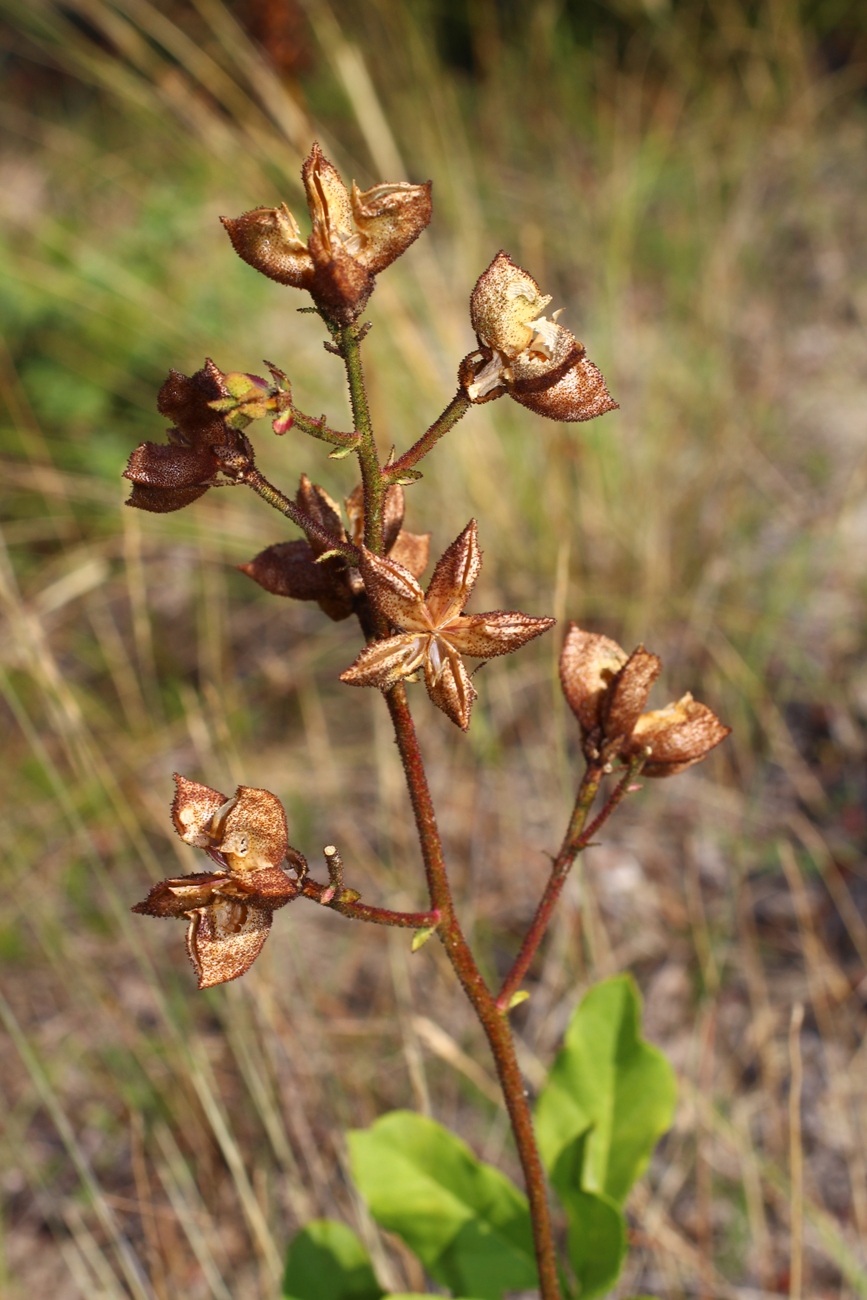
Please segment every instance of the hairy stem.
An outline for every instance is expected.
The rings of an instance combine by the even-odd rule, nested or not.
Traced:
[[[358,432],[344,432],[332,429],[328,426],[324,415],[318,419],[307,415],[303,413],[293,406],[291,407],[294,427],[308,435],[340,448],[344,449],[348,452],[354,450],[361,441]]]
[[[424,434],[397,460],[386,469],[385,476],[391,482],[397,481],[403,472],[415,466],[452,427],[460,420],[472,404],[463,389],[459,389],[449,405]]]
[[[306,533],[326,545],[329,550],[336,551],[343,555],[352,563],[357,563],[359,551],[352,543],[342,541],[331,534],[275,487],[254,467],[245,472],[241,481],[251,488],[265,501],[295,523]]]
[[[507,1017],[500,1012],[483,978],[456,917],[434,809],[404,685],[400,683],[385,693],[405,773],[423,859],[432,913],[436,918],[437,931],[451,964],[485,1032],[491,1048],[525,1178],[532,1221],[542,1300],[561,1300],[555,1250],[544,1173],[533,1130],[532,1117]],[[383,505],[389,479],[382,472],[374,439],[363,379],[359,332],[353,325],[335,333],[346,369],[355,428],[362,437],[356,449],[361,469],[365,512],[365,545],[377,554],[383,553]],[[408,454],[425,444],[416,460],[464,413],[465,403],[459,394],[445,414]],[[369,618],[374,633],[386,633],[385,620],[378,616]],[[329,904],[342,910],[343,904],[336,900]]]
[[[360,437],[356,447],[362,477],[365,524],[364,542],[368,549],[379,555],[383,553],[383,504],[387,484],[383,478],[373,432],[362,370],[359,331],[355,325],[342,327],[337,335],[339,351],[345,365],[355,429]]]
[[[645,762],[645,756],[632,759],[623,776],[597,816],[582,834],[578,849],[586,847],[590,844],[594,837],[629,792],[633,782],[640,774]]]
[[[500,1011],[479,970],[456,917],[436,819],[418,743],[403,684],[398,684],[385,694],[406,778],[421,848],[432,908],[440,912],[438,933],[451,964],[485,1032],[494,1059],[524,1175],[530,1207],[542,1300],[560,1300],[561,1296],[545,1178],[533,1129],[532,1117],[508,1020]]]
[[[604,765],[588,765],[579,787],[569,825],[551,871],[548,882],[522,946],[497,995],[496,1004],[501,1011],[508,1011],[511,1001],[524,979],[549,925],[564,885],[576,857],[589,843],[623,798],[642,765],[643,759],[633,761],[598,815],[590,825],[585,825],[604,774]]]

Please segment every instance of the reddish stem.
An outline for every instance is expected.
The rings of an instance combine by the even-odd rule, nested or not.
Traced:
[[[488,1038],[526,1181],[542,1300],[561,1300],[557,1263],[543,1168],[533,1130],[532,1117],[507,1017],[501,1014],[481,974],[456,917],[435,814],[404,685],[400,683],[385,693],[405,774],[423,858],[432,912],[438,916],[437,930],[451,964]],[[470,406],[465,394],[459,392],[442,416],[405,455],[385,473],[380,469],[364,389],[357,331],[349,328],[340,331],[340,351],[346,366],[355,426],[362,436],[357,451],[362,474],[365,516],[365,545],[374,552],[382,553],[382,514],[386,485],[422,457]],[[371,617],[372,631],[382,634],[386,631],[382,617]]]
[[[438,933],[451,964],[487,1036],[501,1086],[524,1175],[530,1208],[542,1300],[560,1300],[561,1296],[545,1178],[535,1138],[530,1108],[508,1020],[499,1010],[479,970],[456,917],[436,819],[404,686],[400,683],[385,694],[404,768],[418,833],[432,906],[441,912]]]
[[[441,919],[441,912],[437,909],[420,912],[401,912],[364,904],[351,896],[352,891],[344,891],[349,897],[344,896],[339,893],[328,899],[323,899],[323,895],[327,895],[332,887],[326,886],[306,877],[300,888],[301,895],[340,913],[349,918],[379,924],[421,930],[437,925]]]
[[[496,1000],[497,1007],[503,1012],[508,1011],[511,1001],[524,979],[549,925],[564,885],[576,857],[591,841],[593,837],[620,803],[643,763],[642,759],[632,763],[598,815],[588,827],[586,822],[604,773],[603,765],[588,765],[579,788],[569,825],[558,855],[554,862],[548,882],[522,946],[502,985]]]
[[[626,794],[630,792],[630,785],[640,773],[645,761],[644,757],[632,761],[615,789],[598,815],[582,834],[579,843],[579,852],[591,843],[594,837],[622,801]]]

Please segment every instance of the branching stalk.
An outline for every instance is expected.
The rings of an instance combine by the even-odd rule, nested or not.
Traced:
[[[302,883],[300,892],[304,897],[328,907],[351,919],[390,926],[413,929],[425,929],[439,924],[442,915],[437,909],[417,912],[401,912],[360,903],[354,891],[348,890],[338,893],[333,893],[333,886],[326,886],[307,878]]]
[[[442,913],[437,931],[450,962],[486,1034],[500,1082],[525,1179],[530,1209],[542,1300],[560,1300],[560,1288],[545,1177],[533,1129],[532,1116],[508,1020],[503,1016],[484,980],[464,936],[455,912],[435,814],[404,686],[400,683],[386,694],[414,814],[432,905]]]
[[[555,860],[544,892],[518,954],[500,989],[496,1002],[499,1009],[506,1012],[525,977],[550,923],[565,882],[577,856],[592,840],[594,835],[620,803],[640,770],[644,760],[640,758],[633,761],[596,818],[587,826],[587,819],[605,773],[602,764],[589,764],[585,771],[576,799],[569,825],[559,852]]]
[[[532,1116],[507,1017],[501,1013],[480,971],[457,918],[431,796],[404,685],[400,683],[385,693],[414,813],[432,910],[418,928],[435,926],[451,964],[485,1032],[494,1059],[524,1175],[530,1207],[542,1300],[561,1300],[557,1264],[544,1171],[533,1131]],[[354,423],[361,436],[357,451],[362,476],[365,518],[365,546],[379,554],[383,551],[383,503],[390,476],[382,473],[374,439],[363,379],[359,331],[350,325],[335,333],[346,368]],[[409,452],[419,459],[464,412],[465,404],[458,396],[437,423]],[[382,618],[370,619],[370,609],[361,621],[367,635],[387,632]],[[405,924],[386,918],[385,909],[370,909],[366,917],[387,924]],[[357,908],[362,905],[336,897],[328,904],[341,910]],[[305,880],[303,890],[318,888]]]
[[[356,892],[343,886],[343,867],[335,847],[324,850],[331,884],[325,886],[305,876],[300,885],[301,894],[350,918],[418,930],[435,930],[489,1042],[524,1175],[530,1210],[542,1300],[560,1300],[561,1294],[545,1176],[533,1128],[532,1116],[508,1017],[511,1000],[524,978],[546,931],[573,861],[624,796],[642,761],[635,761],[589,828],[585,825],[605,771],[603,761],[588,766],[579,789],[570,824],[532,924],[512,968],[496,998],[483,977],[457,919],[435,813],[403,682],[385,691],[416,824],[430,899],[429,911],[406,913],[362,904]],[[364,331],[356,325],[337,326],[326,321],[346,369],[355,433],[340,436],[340,445],[351,445],[359,459],[364,500],[364,544],[370,551],[382,555],[384,501],[388,486],[410,470],[464,414],[471,403],[460,390],[441,416],[403,456],[385,470],[381,467],[372,428],[359,347]],[[253,469],[244,478],[258,494],[308,532],[351,560],[360,558],[356,546],[338,542]],[[386,619],[367,605],[357,611],[367,639],[389,635]],[[295,418],[302,430],[333,441],[323,422]]]
[[[246,471],[242,481],[251,488],[265,501],[295,523],[306,533],[326,545],[330,551],[338,552],[352,563],[357,563],[359,551],[352,543],[341,541],[330,533],[269,482],[257,469],[253,468]]]
[[[327,424],[324,415],[318,419],[305,414],[292,406],[293,425],[298,430],[310,436],[350,452],[356,449],[360,441],[360,435],[356,432],[344,432],[332,429]]]
[[[449,405],[418,441],[386,469],[385,475],[389,482],[397,482],[403,473],[415,466],[462,417],[469,410],[471,403],[463,389],[459,389]]]
[[[361,472],[364,497],[365,525],[364,544],[374,553],[381,554],[383,550],[383,503],[387,485],[382,474],[371,422],[361,363],[359,330],[355,325],[342,328],[337,336],[339,349],[345,365],[354,424],[360,438],[356,448]]]

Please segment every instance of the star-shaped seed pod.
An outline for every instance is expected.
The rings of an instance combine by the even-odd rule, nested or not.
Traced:
[[[565,697],[581,726],[584,751],[590,761],[621,759],[625,764],[643,755],[642,774],[651,777],[673,776],[700,761],[731,732],[708,707],[694,700],[690,693],[662,709],[643,713],[651,688],[661,669],[661,660],[640,646],[630,655],[609,638],[585,631],[570,623],[560,659],[560,678]]]
[[[328,550],[320,540],[308,534],[308,541],[298,540],[272,545],[240,569],[270,593],[297,599],[315,601],[334,622],[344,619],[355,610],[363,589],[361,574],[340,556],[318,559]],[[339,507],[323,489],[302,475],[296,503],[337,541],[362,545],[364,533],[363,491],[359,485],[345,502],[350,528],[348,537],[341,520]],[[428,564],[430,534],[416,535],[402,529],[406,500],[401,486],[395,484],[385,493],[383,531],[386,554],[404,565],[417,578]]]
[[[513,651],[550,628],[556,620],[514,612],[498,611],[467,615],[462,612],[469,598],[482,564],[474,519],[439,559],[426,594],[410,571],[391,557],[381,558],[364,549],[359,567],[370,601],[399,633],[367,645],[350,668],[340,678],[351,685],[376,687],[385,690],[422,669],[430,700],[463,730],[468,729],[472,705],[477,695],[463,662],[462,655],[486,659]]]
[[[165,444],[143,443],[133,451],[123,475],[135,485],[125,504],[152,512],[163,513],[177,510],[201,497],[208,489],[221,481],[236,482],[253,464],[253,449],[241,429],[232,426],[211,404],[232,397],[222,373],[209,358],[202,369],[189,377],[172,370],[159,392],[157,404],[160,413],[175,423],[168,433],[169,442]]]
[[[354,182],[350,195],[333,165],[324,155],[316,142],[301,171],[313,228],[305,242],[297,222],[285,203],[278,208],[257,208],[236,219],[221,218],[237,254],[248,264],[279,283],[309,291],[317,305],[334,321],[347,325],[359,315],[374,288],[374,278],[407,249],[429,223],[431,216],[431,183],[416,185],[407,182],[381,183],[362,193]]]
[[[282,867],[286,861],[303,871],[304,859],[289,845],[285,813],[277,797],[265,790],[241,786],[230,799],[216,790],[175,774],[177,789],[171,812],[177,834],[187,843],[205,850],[218,869],[165,880],[152,887],[146,899],[131,908],[135,913],[159,917],[185,917],[188,921],[186,947],[201,989],[236,979],[246,972],[260,952],[270,929],[273,912],[298,896],[299,886]]]
[[[485,402],[507,394],[536,413],[558,421],[585,421],[616,408],[599,369],[587,358],[585,348],[567,329],[557,323],[560,310],[549,319],[543,314],[551,301],[550,295],[542,295],[537,282],[502,250],[479,278],[471,296],[471,318],[480,349],[464,358],[459,370],[459,381],[472,403]]]

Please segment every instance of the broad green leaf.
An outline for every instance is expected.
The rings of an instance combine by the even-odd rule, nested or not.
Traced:
[[[288,1249],[282,1296],[291,1300],[380,1300],[384,1293],[377,1281],[367,1252],[355,1234],[343,1223],[327,1220],[314,1220],[307,1224],[293,1239]]]
[[[626,1251],[626,1223],[620,1207],[607,1195],[582,1190],[581,1176],[590,1131],[577,1138],[561,1152],[551,1173],[553,1184],[567,1213],[568,1225],[567,1245],[569,1258],[575,1278],[579,1285],[580,1300],[587,1300],[607,1294],[616,1282]]]
[[[350,1132],[348,1138],[354,1178],[376,1221],[402,1238],[417,1255],[430,1275],[458,1295],[475,1296],[482,1300],[499,1300],[504,1290],[530,1289],[538,1285],[530,1219],[526,1198],[500,1171],[478,1160],[464,1143],[436,1122],[407,1111],[394,1111],[382,1117],[370,1129]]]
[[[640,996],[630,976],[618,976],[596,985],[577,1007],[566,1034],[564,1046],[556,1059],[536,1107],[536,1125],[542,1156],[552,1175],[561,1153],[583,1134],[588,1134],[578,1189],[602,1195],[621,1206],[633,1183],[646,1167],[657,1139],[670,1126],[677,1093],[673,1072],[663,1053],[640,1038]]]

